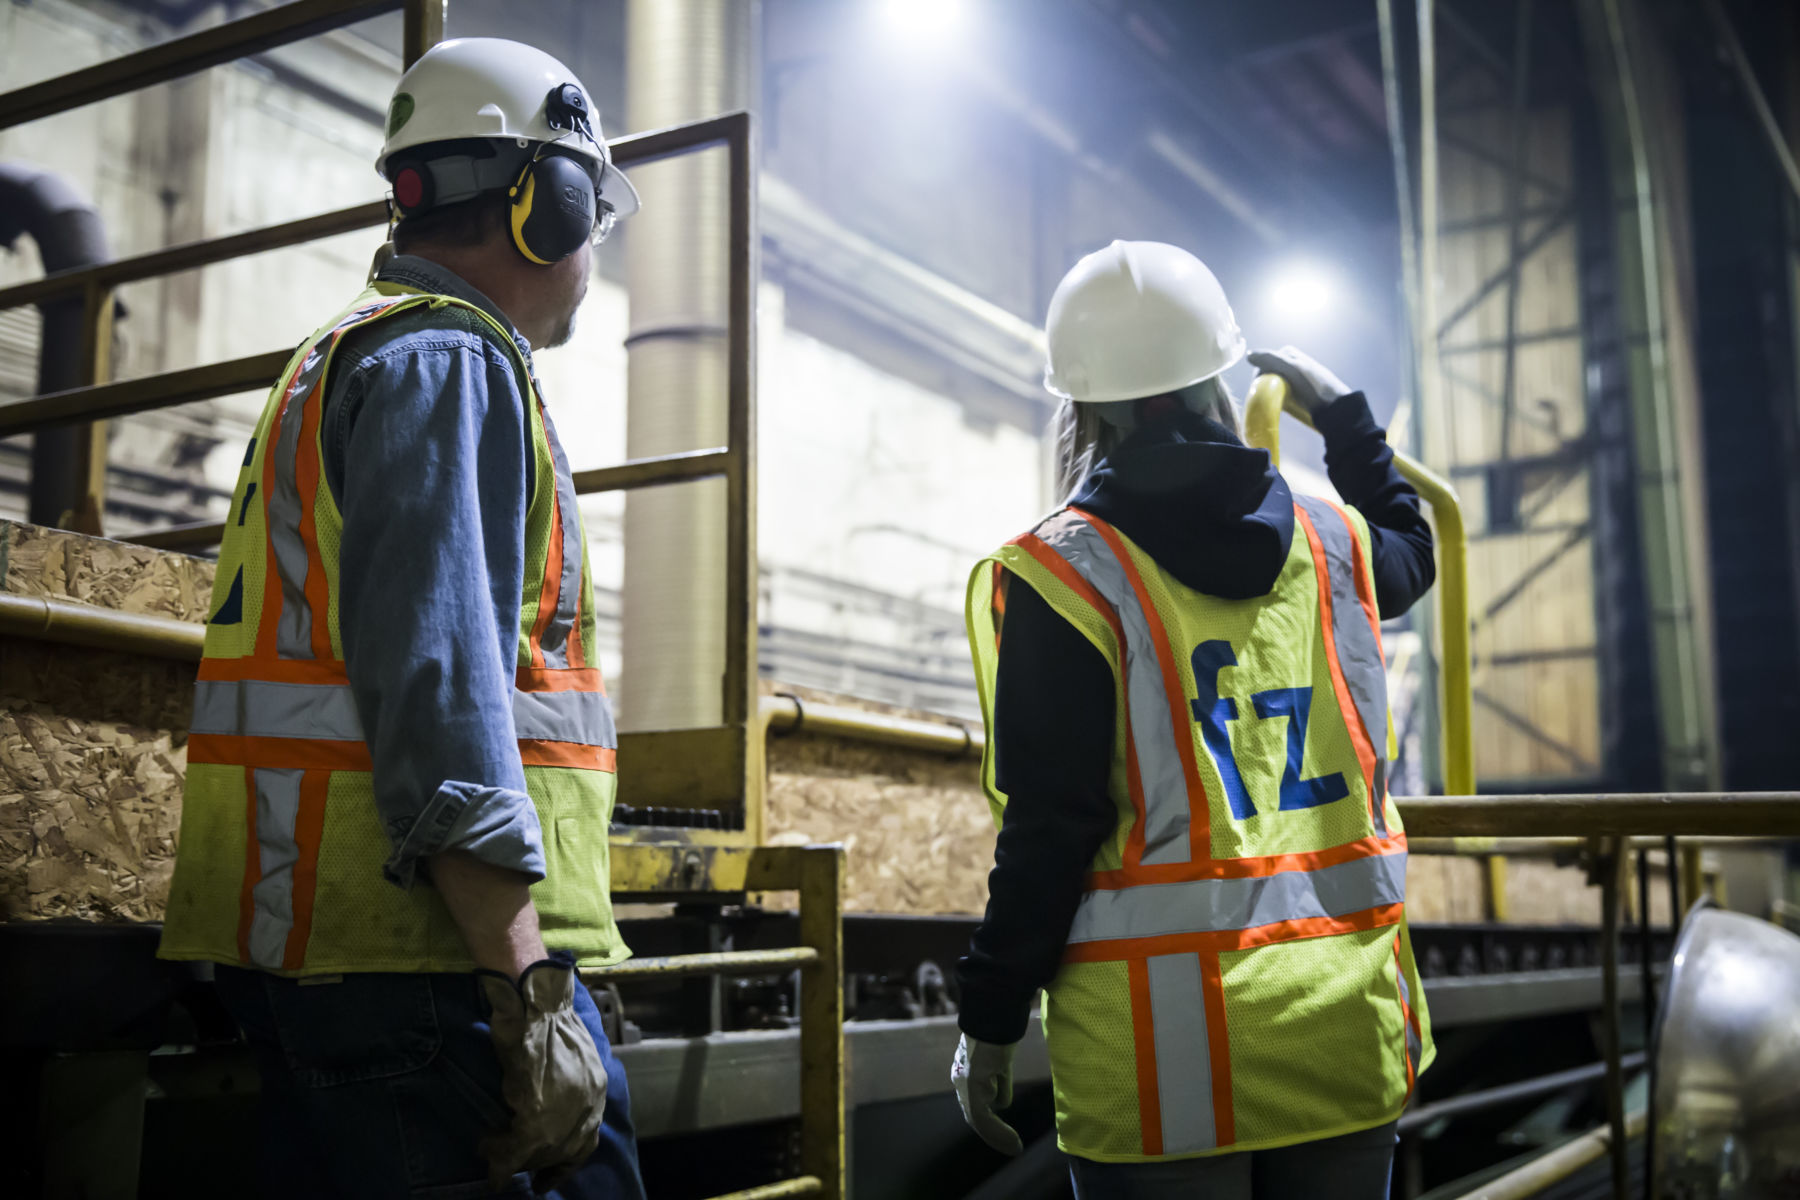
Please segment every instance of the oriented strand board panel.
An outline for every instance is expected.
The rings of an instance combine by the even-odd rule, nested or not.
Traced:
[[[161,918],[174,857],[194,671],[192,665],[18,639],[0,638],[0,919],[156,920]],[[0,591],[67,598],[127,611],[199,621],[206,611],[214,565],[202,560],[9,522],[0,522]]]

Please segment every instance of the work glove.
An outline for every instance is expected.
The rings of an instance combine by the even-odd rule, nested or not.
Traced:
[[[529,966],[517,983],[501,973],[481,969],[475,973],[491,1007],[490,1032],[502,1070],[502,1094],[513,1116],[509,1127],[484,1139],[481,1147],[489,1162],[489,1183],[496,1193],[517,1173],[529,1170],[538,1193],[550,1191],[590,1157],[597,1147],[607,1088],[606,1074],[596,1043],[574,1007],[574,989],[579,986],[572,955],[564,951]]]
[[[1276,351],[1259,350],[1248,354],[1248,361],[1261,372],[1279,376],[1287,382],[1295,401],[1311,416],[1353,390],[1319,362],[1290,344]]]
[[[1016,1044],[999,1045],[976,1040],[963,1033],[953,1060],[951,1079],[966,1123],[988,1145],[1003,1154],[1017,1156],[1023,1149],[1020,1134],[997,1115],[996,1109],[1010,1107],[1013,1097],[1012,1069]]]

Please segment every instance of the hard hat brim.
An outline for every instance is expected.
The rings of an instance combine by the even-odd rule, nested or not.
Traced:
[[[1145,398],[1174,392],[1222,375],[1243,360],[1247,350],[1247,341],[1240,335],[1226,362],[1215,370],[1183,380],[1172,381],[1166,386],[1157,386],[1150,390],[1138,388],[1100,393],[1091,391],[1078,395],[1060,385],[1056,379],[1052,368],[1046,367],[1042,384],[1048,392],[1060,399],[1078,403],[1112,403]]]

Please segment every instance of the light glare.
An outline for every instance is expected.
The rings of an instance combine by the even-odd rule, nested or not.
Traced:
[[[920,42],[953,37],[960,29],[965,19],[965,0],[883,0],[882,11],[885,25],[893,32],[913,41]]]
[[[1301,320],[1317,317],[1330,309],[1338,299],[1336,281],[1328,271],[1313,263],[1293,263],[1280,268],[1272,278],[1267,290],[1267,300],[1272,314],[1282,318]]]

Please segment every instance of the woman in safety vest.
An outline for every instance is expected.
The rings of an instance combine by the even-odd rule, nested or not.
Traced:
[[[1330,479],[1345,503],[1293,494],[1264,451],[1246,447],[1222,373],[1244,356],[1245,343],[1217,280],[1196,257],[1167,244],[1118,242],[1081,260],[1061,282],[1049,306],[1047,388],[1065,401],[1057,427],[1065,506],[976,565],[966,609],[988,735],[983,781],[1000,828],[987,914],[958,970],[963,1003],[953,1081],[969,1125],[995,1149],[1018,1154],[1021,1139],[994,1111],[1011,1103],[1011,1061],[1040,988],[1059,1139],[1080,1197],[1385,1197],[1398,1116],[1433,1049],[1404,919],[1406,840],[1385,784],[1391,744],[1379,620],[1403,613],[1433,582],[1432,535],[1363,397],[1297,349],[1249,355],[1256,367],[1283,376],[1325,437]]]

